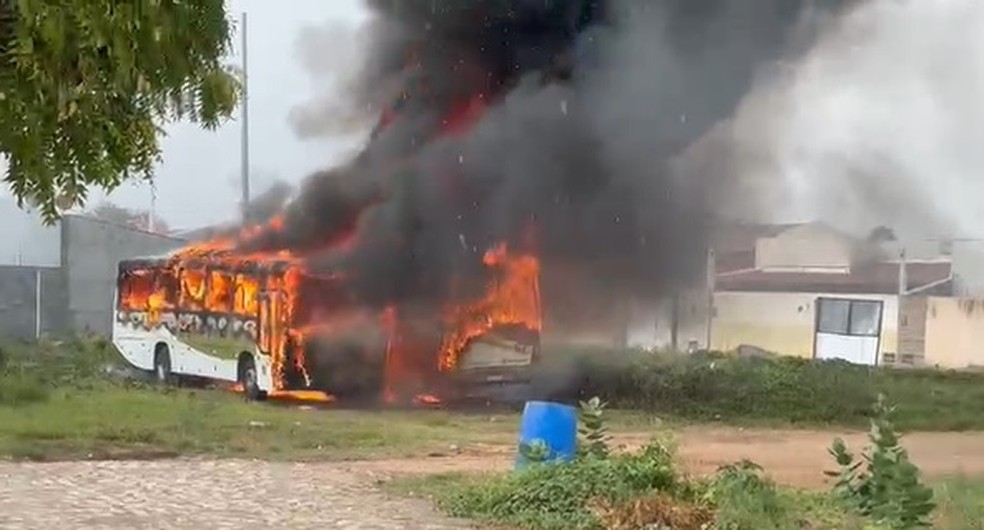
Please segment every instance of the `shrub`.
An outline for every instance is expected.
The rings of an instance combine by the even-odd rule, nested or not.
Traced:
[[[835,493],[860,514],[873,520],[879,526],[899,530],[931,526],[929,518],[935,508],[933,500],[933,490],[921,482],[919,469],[910,461],[907,451],[903,448],[891,422],[891,416],[894,409],[886,404],[883,396],[879,396],[874,412],[869,437],[871,445],[858,461],[840,438],[835,440],[830,451],[841,470],[827,473],[836,478]]]
[[[535,529],[580,529],[611,528],[612,521],[619,521],[618,526],[636,520],[645,513],[642,508],[667,507],[667,499],[680,491],[682,485],[673,464],[673,453],[664,445],[654,442],[636,454],[611,455],[608,445],[609,437],[604,415],[605,404],[596,397],[580,403],[578,453],[573,463],[543,463],[550,450],[542,445],[527,445],[519,448],[531,466],[515,474],[491,478],[487,481],[470,485],[446,498],[442,504],[452,515],[467,517]],[[673,516],[700,520],[699,509],[667,512]],[[652,496],[654,492],[664,492],[672,494]],[[625,504],[635,502],[634,508]]]
[[[788,357],[748,358],[712,353],[700,353],[691,355],[603,349],[573,351],[544,348],[545,361],[537,378],[541,395],[558,401],[575,402],[588,396],[599,396],[613,407],[646,410],[695,420],[756,421],[849,426],[854,427],[865,425],[872,414],[869,405],[881,394],[888,394],[899,407],[896,423],[901,429],[941,430],[984,428],[984,415],[976,404],[984,400],[984,375],[926,370],[884,369],[853,365],[839,361],[815,361]]]
[[[617,455],[605,458],[587,454],[568,464],[538,464],[511,475],[491,477],[487,481],[467,486],[451,495],[442,502],[442,506],[453,515],[533,529],[592,529],[601,527],[600,518],[589,508],[592,503],[619,505],[654,492],[676,493],[681,486],[674,466],[671,452],[659,444],[654,444],[635,454]]]
[[[774,483],[762,476],[762,468],[753,462],[745,460],[734,464],[721,467],[708,485],[705,494],[706,501],[716,507],[715,528],[719,530],[765,530],[765,528],[784,528],[788,515],[786,506],[780,498],[779,492]],[[763,527],[763,521],[771,522],[771,526]]]
[[[35,342],[8,343],[3,346],[6,360],[4,372],[28,374],[45,385],[53,387],[72,387],[84,389],[106,382],[106,367],[120,364],[120,357],[111,344],[103,338],[89,338],[75,337],[62,340],[43,340]]]
[[[592,455],[603,458],[609,456],[609,443],[611,438],[606,423],[604,411],[608,405],[595,396],[589,400],[580,402],[579,413],[580,426],[578,431],[579,437],[578,449],[580,453]]]
[[[571,463],[536,463],[525,471],[464,484],[439,498],[439,504],[453,515],[526,529],[596,529],[633,530],[637,529],[680,530],[783,530],[823,523],[822,527],[859,528],[866,522],[865,530],[904,530],[926,526],[933,511],[932,491],[918,481],[919,470],[910,462],[889,419],[893,410],[880,395],[873,411],[871,436],[872,448],[857,462],[840,440],[835,440],[831,453],[842,468],[836,475],[835,496],[784,492],[762,474],[762,467],[748,460],[722,467],[708,480],[691,480],[675,472],[672,450],[657,442],[634,454],[612,454],[608,446],[603,403],[597,397],[581,403],[578,457]],[[847,503],[857,517],[837,508],[834,498]]]

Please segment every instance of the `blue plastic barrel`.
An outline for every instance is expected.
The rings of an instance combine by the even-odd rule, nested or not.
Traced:
[[[567,405],[557,403],[538,401],[528,401],[525,405],[520,425],[519,440],[520,450],[516,460],[516,468],[521,469],[531,463],[524,453],[521,447],[542,445],[546,450],[544,461],[550,462],[569,461],[574,458],[576,450],[577,428],[577,412],[575,408]]]

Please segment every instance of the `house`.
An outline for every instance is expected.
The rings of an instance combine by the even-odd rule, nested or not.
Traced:
[[[910,325],[900,331],[900,323],[919,318],[900,319],[900,308],[909,313],[917,310],[909,298],[950,297],[953,291],[953,266],[945,256],[935,256],[930,259],[907,260],[886,251],[882,242],[856,238],[822,223],[807,223],[794,225],[747,225],[725,229],[716,241],[710,333],[712,349],[731,350],[747,347],[808,358],[837,359],[872,365],[901,360],[900,346],[909,346],[905,359],[917,365],[914,343],[899,336],[911,334]]]

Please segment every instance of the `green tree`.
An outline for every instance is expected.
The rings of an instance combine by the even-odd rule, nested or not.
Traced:
[[[56,220],[60,208],[83,203],[90,185],[112,190],[128,178],[151,179],[151,170],[160,157],[159,136],[163,123],[184,118],[214,129],[235,110],[240,86],[234,71],[222,62],[231,45],[232,25],[225,10],[224,0],[129,0],[0,0],[0,152],[9,159],[4,178],[22,205],[26,201],[37,206],[46,221]]]

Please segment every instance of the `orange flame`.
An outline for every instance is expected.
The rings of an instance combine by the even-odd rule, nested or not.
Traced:
[[[294,341],[294,366],[309,385],[310,381],[303,355],[303,337],[294,326],[294,314],[303,271],[300,262],[289,252],[242,254],[234,252],[232,240],[226,239],[188,246],[163,262],[133,273],[120,284],[120,305],[123,310],[146,311],[149,322],[158,323],[165,311],[202,311],[221,314],[231,313],[245,319],[259,319],[272,325],[259,327],[258,340],[261,350],[270,353],[274,377],[274,390],[284,391],[284,375],[288,346]],[[242,237],[249,237],[256,228],[243,230]],[[261,292],[268,297],[267,303],[260,303]]]
[[[414,400],[415,404],[422,405],[428,405],[432,406],[441,404],[442,400],[438,397],[433,395],[427,394],[421,394],[416,396]]]
[[[445,336],[439,351],[439,370],[450,371],[455,367],[462,352],[476,339],[500,325],[521,325],[538,333],[542,328],[539,285],[540,263],[536,256],[528,254],[515,255],[510,253],[506,244],[502,243],[487,251],[483,259],[484,264],[492,271],[493,278],[489,283],[484,297],[473,303],[451,308],[445,316],[452,330]]]

